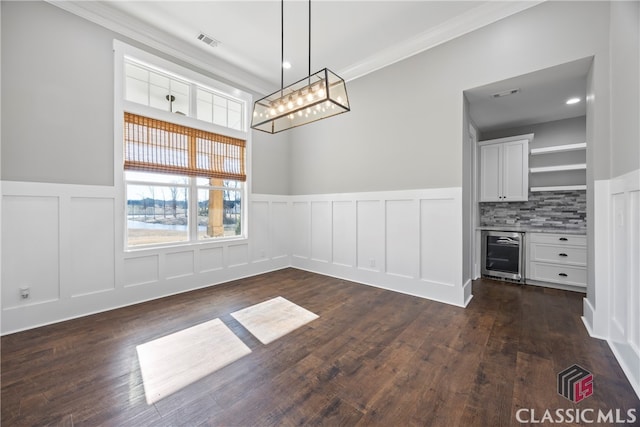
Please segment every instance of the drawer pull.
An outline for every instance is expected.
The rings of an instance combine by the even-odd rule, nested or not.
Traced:
[[[559,273],[558,275],[562,277],[567,277],[569,276],[565,273]]]
[[[559,238],[560,241],[568,241],[568,239],[564,237]]]
[[[562,257],[566,257],[569,256],[565,253],[559,253],[558,255]]]

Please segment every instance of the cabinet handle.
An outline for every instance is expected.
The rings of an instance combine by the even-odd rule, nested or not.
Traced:
[[[558,255],[562,257],[566,257],[569,256],[565,253],[559,253]]]
[[[567,277],[569,276],[565,273],[559,273],[559,276],[563,277]]]
[[[559,238],[560,241],[568,241],[568,239],[564,237]]]

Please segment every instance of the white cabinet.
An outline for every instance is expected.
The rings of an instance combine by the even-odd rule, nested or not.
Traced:
[[[511,137],[479,142],[480,152],[480,202],[511,202],[528,200],[529,144],[533,138],[533,134]]]
[[[586,288],[587,274],[586,266],[587,262],[586,237],[577,235],[542,233],[527,233],[528,247],[526,269],[527,282],[531,283],[540,282],[582,288]]]

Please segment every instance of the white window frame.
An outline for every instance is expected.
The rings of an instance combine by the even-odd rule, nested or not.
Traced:
[[[114,186],[116,190],[116,224],[122,231],[117,239],[116,245],[121,247],[126,252],[154,249],[166,247],[196,245],[209,245],[214,246],[231,241],[247,240],[249,235],[248,218],[251,182],[251,133],[249,128],[250,118],[250,108],[252,104],[252,95],[241,90],[122,42],[114,39]],[[124,111],[189,127],[245,140],[245,167],[247,178],[242,187],[242,213],[241,220],[242,232],[240,236],[235,236],[198,240],[197,221],[197,185],[196,178],[189,178],[189,216],[188,241],[129,247],[127,243],[127,215],[126,208],[127,200],[124,167],[123,137],[124,131],[123,125]],[[125,95],[126,86],[125,63],[127,59],[181,80],[191,81],[190,116],[184,116],[126,100]],[[243,130],[233,129],[197,119],[197,105],[196,91],[197,87],[242,101],[244,103]]]

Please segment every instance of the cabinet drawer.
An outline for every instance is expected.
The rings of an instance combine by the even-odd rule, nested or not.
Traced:
[[[586,236],[582,235],[578,235],[547,233],[528,233],[528,238],[530,242],[535,243],[557,244],[562,245],[582,246],[586,246]]]
[[[535,262],[531,262],[529,267],[530,269],[528,276],[532,279],[547,282],[556,283],[575,286],[586,287],[587,277],[587,273],[586,268],[575,267],[571,266],[565,266]]]
[[[587,256],[586,247],[576,246],[571,246],[555,245],[536,243],[531,243],[530,248],[530,260],[533,261],[562,264],[567,265],[586,266]]]

